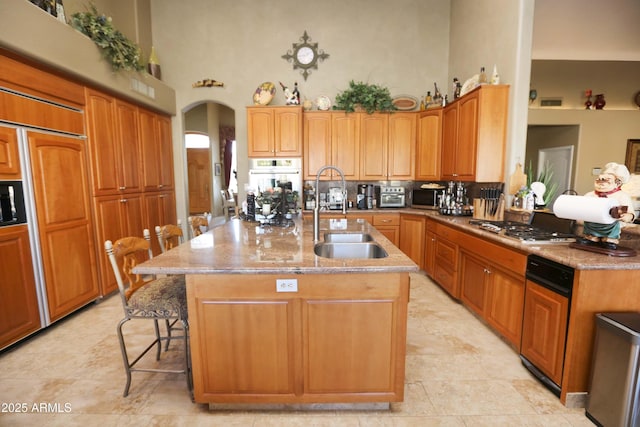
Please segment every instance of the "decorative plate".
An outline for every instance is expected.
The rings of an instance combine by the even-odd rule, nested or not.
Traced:
[[[392,103],[398,110],[403,111],[407,111],[414,110],[418,104],[418,100],[414,97],[407,95],[400,95],[393,98]]]
[[[331,107],[331,103],[330,99],[326,96],[319,96],[316,100],[315,102],[319,110],[326,111],[330,109]]]
[[[463,84],[460,92],[460,96],[464,95],[475,88],[475,87],[479,86],[479,75],[477,74],[470,78]]]
[[[274,83],[270,82],[263,82],[256,90],[253,97],[254,104],[259,105],[268,105],[272,100],[275,94],[276,90]]]

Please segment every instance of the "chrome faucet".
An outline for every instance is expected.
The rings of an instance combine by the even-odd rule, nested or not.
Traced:
[[[342,183],[342,213],[346,215],[347,198],[347,194],[346,183],[344,174],[341,169],[335,166],[327,165],[320,168],[317,173],[316,178],[315,185],[316,197],[316,201],[313,212],[313,222],[314,242],[319,241],[319,231],[320,207],[318,194],[319,182],[321,174],[326,170],[331,169],[335,170],[340,175]]]

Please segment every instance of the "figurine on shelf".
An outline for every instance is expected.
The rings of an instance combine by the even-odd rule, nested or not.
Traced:
[[[621,190],[621,186],[629,180],[630,174],[626,166],[622,164],[612,162],[606,164],[604,168],[594,182],[594,190],[585,194],[585,196],[590,197],[614,198],[619,201],[620,205],[611,209],[610,215],[618,220],[610,224],[602,224],[585,221],[584,226],[583,237],[576,242],[581,245],[598,246],[610,250],[617,250],[618,246],[621,228],[621,222],[632,223],[635,217],[633,207],[633,202],[629,194]]]
[[[592,94],[592,90],[590,89],[589,89],[585,91],[585,95],[587,98],[586,102],[585,103],[585,109],[590,110],[591,110],[593,105],[591,99]]]
[[[594,102],[594,106],[596,110],[601,110],[605,108],[606,102],[604,98],[604,94],[597,94]]]
[[[286,105],[299,105],[300,101],[299,100],[299,92],[297,92],[297,82],[293,92],[289,90],[290,89],[281,82],[279,82],[281,87],[282,87],[286,100]]]
[[[453,96],[454,100],[460,97],[461,90],[462,86],[460,82],[457,77],[454,77],[453,82]]]

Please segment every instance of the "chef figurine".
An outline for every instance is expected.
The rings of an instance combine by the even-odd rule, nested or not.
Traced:
[[[584,221],[584,227],[583,236],[577,243],[584,245],[596,245],[606,249],[614,250],[618,249],[618,245],[621,227],[621,222],[631,223],[634,219],[633,203],[631,197],[625,192],[621,190],[621,186],[629,180],[630,174],[626,166],[612,162],[606,164],[604,168],[594,182],[594,191],[589,192],[584,196],[593,197],[604,197],[613,198],[619,201],[620,205],[611,209],[610,215],[619,220],[609,224],[603,224]]]

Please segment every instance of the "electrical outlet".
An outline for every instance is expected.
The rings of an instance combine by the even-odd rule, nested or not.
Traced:
[[[276,279],[276,291],[279,292],[297,292],[298,290],[298,284],[297,279]]]

